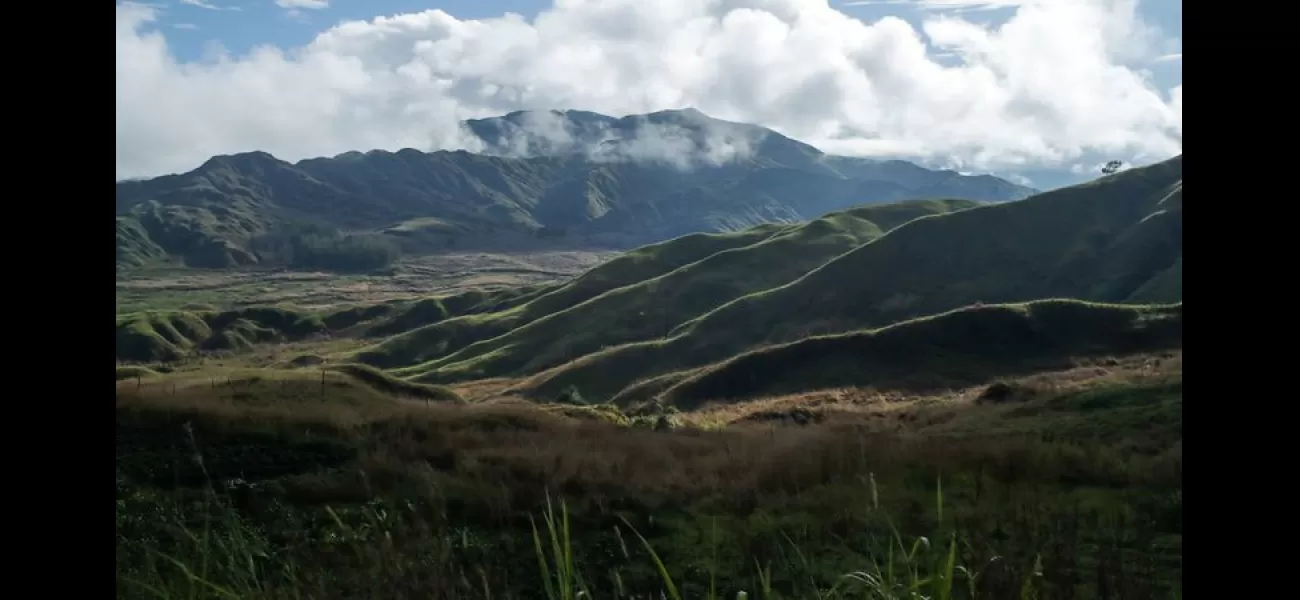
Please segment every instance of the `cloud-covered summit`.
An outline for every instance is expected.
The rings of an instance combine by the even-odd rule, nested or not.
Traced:
[[[158,8],[119,2],[116,23],[116,167],[118,178],[185,171],[214,155],[261,149],[290,160],[360,149],[472,149],[477,139],[466,134],[462,121],[519,111],[580,110],[614,115],[641,114],[688,106],[728,121],[760,124],[833,153],[930,159],[964,171],[1061,166],[1098,153],[1132,162],[1165,158],[1181,151],[1181,87],[1157,90],[1142,69],[1170,51],[1136,15],[1134,0],[1040,0],[1022,3],[1007,22],[986,26],[959,14],[929,13],[919,29],[896,17],[868,23],[850,17],[821,0],[559,0],[533,20],[510,14],[487,20],[462,20],[439,9],[337,24],[300,48],[261,47],[241,56],[220,56],[204,62],[178,63],[166,44]],[[658,135],[654,145],[612,144],[615,155],[671,156],[673,135]],[[749,139],[732,144],[705,144],[703,156],[718,160],[744,152]]]
[[[714,167],[745,160],[754,156],[766,142],[768,146],[778,144],[795,147],[808,156],[821,155],[820,151],[808,145],[786,138],[763,127],[714,119],[696,109],[686,108],[617,118],[588,111],[516,111],[500,117],[468,120],[465,129],[474,138],[465,145],[475,152],[514,157],[529,157],[547,155],[576,155],[593,162],[630,162],[662,164],[685,170],[702,166]]]

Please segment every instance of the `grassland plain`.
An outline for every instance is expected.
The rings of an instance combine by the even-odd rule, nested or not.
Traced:
[[[453,251],[431,255],[406,257],[393,268],[383,273],[357,274],[261,269],[208,269],[160,268],[137,270],[119,274],[116,283],[117,313],[164,309],[179,310],[189,309],[210,310],[282,304],[290,304],[309,310],[328,310],[334,308],[399,300],[408,300],[480,290],[539,285],[570,279],[619,254],[613,250],[584,249],[580,250],[546,250],[522,252],[485,252]]]

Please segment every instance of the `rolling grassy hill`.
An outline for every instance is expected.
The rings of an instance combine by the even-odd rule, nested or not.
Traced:
[[[147,363],[176,361],[203,351],[242,351],[259,344],[290,342],[337,334],[365,337],[382,336],[404,331],[428,322],[435,322],[463,315],[501,312],[549,290],[549,285],[486,291],[476,290],[451,296],[350,307],[322,313],[281,306],[250,307],[224,311],[210,310],[160,310],[123,313],[116,316],[116,357],[119,362]]]
[[[681,377],[663,377],[625,391],[615,402],[626,404],[636,399],[649,399],[657,388],[667,387],[654,398],[666,405],[689,408],[706,401],[735,401],[759,395],[787,394],[834,387],[866,387],[926,392],[982,383],[995,378],[1067,368],[1075,358],[1182,348],[1182,304],[1137,306],[1092,304],[1078,301],[1046,300],[1021,304],[969,307],[891,325],[880,329],[808,338],[786,344],[757,349]]]
[[[520,113],[466,123],[467,129],[484,141],[484,153],[399,151],[352,152],[290,164],[260,151],[213,158],[189,173],[116,184],[117,266],[127,270],[169,259],[194,267],[216,267],[292,261],[280,247],[282,238],[308,230],[333,248],[364,232],[347,252],[389,252],[388,245],[418,252],[549,238],[567,239],[571,243],[630,247],[698,232],[734,231],[763,223],[801,221],[853,205],[916,198],[960,198],[995,202],[1022,198],[1033,191],[991,176],[964,176],[951,171],[933,171],[903,162],[835,157],[761,127],[720,121],[688,109],[613,119],[592,113]],[[330,256],[309,262],[331,264]],[[299,263],[306,251],[297,248]]]
[[[1070,298],[1100,302],[1176,302],[1181,300],[1181,162],[1179,158],[1015,202],[919,215],[878,237],[866,236],[846,243],[840,252],[826,252],[802,264],[797,257],[803,249],[817,247],[803,242],[773,253],[771,262],[732,263],[748,249],[719,254],[686,269],[697,273],[677,273],[604,294],[611,299],[603,312],[587,312],[601,304],[595,300],[551,316],[568,324],[548,329],[544,319],[437,359],[399,369],[400,375],[432,383],[487,377],[527,375],[551,368],[520,390],[544,396],[572,385],[597,398],[610,398],[637,381],[667,373],[701,367],[754,348],[816,335],[872,328],[977,303],[1014,303],[1046,298]],[[836,215],[804,226],[805,241],[829,239]],[[710,293],[710,279],[753,282],[750,289],[720,287]],[[359,359],[392,367],[379,349]],[[660,285],[682,277],[681,285]]]
[[[657,272],[642,271],[634,278],[625,277],[634,272],[616,261],[600,266],[576,281],[519,308],[526,317],[509,323],[513,328],[490,329],[503,324],[501,319],[476,319],[482,329],[479,340],[461,349],[438,347],[440,358],[396,372],[403,374],[439,369],[439,377],[456,379],[536,372],[616,344],[662,338],[674,327],[741,295],[789,282],[809,270],[912,219],[977,206],[971,201],[919,201],[868,207],[832,214],[800,226],[766,227],[714,238],[735,245],[729,248],[718,246],[703,252],[690,252],[700,247],[693,235],[647,249],[677,260],[661,261]],[[394,338],[358,355],[360,361],[391,367],[412,364],[414,355],[405,348],[434,348],[429,339],[441,339],[443,330],[463,323],[445,323]],[[607,282],[607,273],[624,276],[619,284],[592,288],[594,281]]]

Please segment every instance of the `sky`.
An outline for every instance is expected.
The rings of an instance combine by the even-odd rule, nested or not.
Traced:
[[[691,106],[719,119],[756,123],[837,154],[914,160],[928,166],[997,174],[1044,189],[1090,177],[1109,159],[1142,165],[1182,153],[1181,0],[459,0],[155,0],[116,3],[116,168],[118,179],[188,171],[214,155],[260,150],[291,161],[355,150],[416,148],[426,150],[469,148],[459,122],[524,109],[582,109],[618,116]]]

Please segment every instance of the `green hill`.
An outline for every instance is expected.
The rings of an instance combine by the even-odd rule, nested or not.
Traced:
[[[542,144],[529,126],[538,114],[525,112],[466,124],[486,142],[486,153],[398,151],[353,152],[289,164],[261,151],[213,158],[191,172],[139,181],[118,182],[116,189],[118,268],[129,269],[168,260],[193,267],[222,267],[260,263],[344,270],[368,270],[391,262],[399,253],[536,242],[538,238],[567,240],[571,244],[631,247],[699,232],[731,232],[764,223],[801,221],[858,204],[918,198],[963,198],[992,202],[1021,198],[1033,191],[990,176],[963,176],[951,171],[932,171],[909,163],[826,156],[816,149],[757,126],[718,121],[695,111],[669,111],[620,119],[573,111],[551,115],[568,134],[567,145]],[[717,154],[722,147],[734,149],[727,157]],[[649,148],[672,149],[653,155]]]
[[[1013,303],[1045,298],[1070,298],[1100,302],[1179,301],[1181,274],[1181,204],[1181,184],[1181,158],[1013,202],[918,218],[818,267],[789,283],[740,297],[678,326],[662,339],[637,342],[592,353],[535,378],[526,389],[543,395],[576,384],[590,397],[609,398],[638,380],[713,363],[753,348],[821,334],[872,328],[977,303]],[[432,382],[454,380],[458,374],[438,364],[405,370],[404,375]]]
[[[322,313],[281,306],[251,307],[225,311],[190,311],[182,310],[148,311],[120,314],[116,317],[116,359],[120,362],[171,362],[201,351],[242,351],[259,344],[296,341],[326,334],[339,334],[364,337],[389,335],[428,323],[468,315],[506,311],[549,290],[546,286],[483,291],[477,290],[456,295],[351,307]]]
[[[996,378],[1069,367],[1069,360],[1085,356],[1132,353],[1182,347],[1182,305],[1100,305],[1080,301],[1044,300],[1014,305],[970,307],[907,321],[879,329],[817,337],[752,351],[688,375],[659,394],[659,401],[685,409],[706,401],[744,399],[755,395],[787,394],[850,385],[925,392],[976,384]],[[626,393],[620,401],[628,402],[644,394]]]
[[[700,243],[710,237],[690,236],[626,255],[635,258],[647,253],[660,257],[658,270],[638,269],[614,260],[577,280],[518,309],[524,317],[510,322],[514,314],[477,321],[484,332],[479,340],[459,350],[428,344],[435,331],[452,327],[450,323],[390,340],[357,357],[366,362],[390,367],[408,364],[428,356],[434,360],[396,371],[400,374],[416,374],[428,379],[449,380],[533,373],[609,346],[664,337],[673,328],[736,297],[791,281],[805,272],[912,219],[977,206],[973,201],[918,201],[866,207],[835,213],[800,226],[755,228],[740,234],[712,236],[713,244]],[[401,351],[411,348],[437,348],[441,357]],[[610,285],[612,277],[618,277],[618,285]]]
[[[550,315],[584,303],[609,291],[636,285],[718,253],[748,246],[789,230],[794,226],[769,224],[734,233],[720,234],[694,234],[633,250],[591,270],[570,282],[531,296],[528,302],[521,302],[511,309],[489,314],[476,314],[447,319],[429,319],[424,326],[412,328],[360,353],[357,358],[365,363],[387,368],[411,365],[443,357],[476,342],[492,339]]]
[[[225,351],[243,350],[259,343],[302,339],[327,331],[327,326],[319,316],[273,307],[258,307],[224,312],[156,311],[118,315],[116,321],[116,357],[118,361],[143,362],[162,362],[176,360],[196,350]]]

